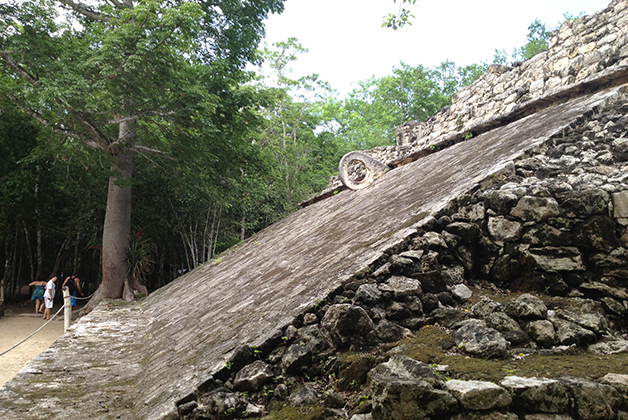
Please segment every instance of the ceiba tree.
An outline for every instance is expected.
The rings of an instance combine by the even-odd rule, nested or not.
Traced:
[[[148,0],[93,0],[86,4],[65,0],[32,0],[0,5],[0,56],[4,65],[0,74],[1,100],[9,100],[42,124],[51,138],[63,138],[64,147],[91,147],[102,150],[110,171],[106,211],[104,219],[102,246],[102,282],[90,304],[88,311],[104,298],[130,298],[141,286],[128,279],[126,257],[131,225],[131,198],[135,154],[174,155],[177,149],[194,146],[204,131],[219,130],[208,117],[220,104],[220,92],[228,88],[243,73],[246,63],[254,59],[257,46],[264,33],[263,19],[270,13],[281,13],[284,0],[212,0],[208,1]]]

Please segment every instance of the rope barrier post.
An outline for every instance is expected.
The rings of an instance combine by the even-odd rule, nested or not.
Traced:
[[[64,334],[68,330],[71,324],[72,309],[71,302],[71,296],[68,288],[67,287],[63,289],[64,305]]]

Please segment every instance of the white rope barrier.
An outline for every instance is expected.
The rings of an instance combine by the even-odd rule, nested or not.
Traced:
[[[30,335],[4,352],[0,353],[0,357],[1,356],[7,353],[20,345],[26,341],[33,336],[42,329],[50,322],[55,319],[55,317],[64,309],[63,305],[49,320],[38,329]]]
[[[48,321],[35,331],[27,337],[10,348],[1,353],[0,352],[0,356],[5,354],[19,346],[45,327],[48,323],[55,319],[60,312],[66,307],[65,303]],[[91,298],[95,293],[93,293],[86,297],[74,297],[75,299],[80,300],[86,300]],[[69,323],[66,319],[64,326],[64,334],[69,327]],[[71,305],[70,308],[70,312],[68,313],[71,317]]]

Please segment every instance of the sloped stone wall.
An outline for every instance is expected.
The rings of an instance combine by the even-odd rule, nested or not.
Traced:
[[[624,93],[602,106],[593,108],[571,124],[511,161],[504,169],[477,180],[475,186],[423,220],[418,230],[397,244],[287,326],[274,346],[240,347],[199,397],[178,406],[184,419],[213,418],[219,408],[233,411],[235,417],[250,417],[276,402],[297,406],[322,404],[321,418],[351,418],[355,420],[420,419],[427,417],[438,419],[619,419],[628,417],[628,368],[593,379],[504,377],[498,384],[484,381],[442,380],[447,367],[431,366],[401,355],[403,344],[382,355],[375,345],[406,339],[427,325],[438,325],[452,336],[446,351],[481,358],[514,358],[535,354],[552,355],[586,353],[605,355],[628,351],[628,341],[624,338],[628,309],[628,241],[626,211],[628,183],[628,102]],[[486,297],[471,306],[467,300],[473,295],[468,286],[497,290],[511,289],[545,295],[547,304],[529,293],[499,303]],[[350,350],[360,353],[350,362],[342,362],[338,354]],[[328,375],[336,379],[323,386],[316,383]],[[368,404],[361,404],[354,391],[368,397]]]
[[[594,116],[576,129],[571,129],[529,152],[509,167],[509,176],[494,187],[479,186],[477,190],[457,198],[452,205],[435,216],[434,227],[450,245],[461,244],[460,250],[449,250],[469,277],[484,279],[513,289],[543,291],[549,287],[552,294],[569,295],[600,295],[600,291],[591,282],[602,282],[610,287],[621,285],[628,274],[626,246],[628,242],[625,220],[628,172],[626,148],[628,141],[628,105],[619,103],[601,115]],[[474,223],[483,232],[471,242],[452,237],[458,230],[471,228],[467,223]]]
[[[147,314],[155,319],[148,331],[149,341],[158,351],[147,356],[146,364],[150,367],[140,382],[141,395],[134,407],[141,418],[161,418],[175,408],[171,402],[185,404],[204,401],[207,390],[223,392],[219,381],[235,372],[239,364],[232,360],[240,343],[265,354],[282,342],[291,320],[304,314],[354,279],[362,279],[388,257],[399,246],[407,246],[407,238],[414,235],[437,214],[457,197],[477,187],[477,182],[492,174],[497,177],[511,166],[512,159],[562,132],[592,110],[623,100],[624,94],[621,89],[609,89],[592,95],[586,95],[547,109],[537,114],[483,134],[390,172],[365,190],[337,194],[324,201],[309,206],[270,227],[223,256],[219,261],[182,278],[152,295],[144,306]],[[308,353],[293,355],[298,361],[308,360]],[[163,381],[163,370],[169,371],[169,381]]]
[[[48,419],[64,419],[66,410],[91,412],[91,418],[109,418],[111,406],[96,396],[115,391],[115,410],[128,410],[119,418],[148,419],[256,417],[277,404],[316,406],[323,418],[344,418],[357,407],[377,409],[376,405],[360,404],[360,394],[343,397],[345,391],[318,387],[314,374],[318,368],[334,369],[344,385],[362,390],[370,369],[386,361],[388,354],[362,353],[346,366],[332,366],[337,351],[370,343],[370,339],[388,341],[417,332],[422,325],[452,325],[466,313],[455,308],[461,286],[476,269],[460,272],[470,260],[474,268],[488,265],[481,259],[450,259],[447,249],[463,254],[462,247],[443,246],[445,232],[464,238],[464,229],[455,232],[456,223],[471,224],[494,216],[487,205],[481,214],[477,205],[487,199],[482,194],[517,172],[516,159],[544,156],[546,144],[562,144],[559,139],[592,115],[600,115],[626,99],[624,89],[613,88],[557,105],[389,172],[365,190],[341,193],[299,211],[253,237],[209,264],[164,287],[136,307],[143,322],[129,331],[107,322],[93,327],[107,330],[109,340],[116,342],[116,334],[136,341],[137,346],[111,347],[113,354],[100,352],[102,342],[86,337],[58,341],[51,350],[60,360],[37,362],[37,372],[25,371],[0,391],[0,417],[10,419],[41,419],[40,405],[48,405]],[[568,152],[577,159],[603,159],[603,150],[624,135],[611,132],[608,120],[598,129],[581,132],[596,144],[596,132],[610,136],[583,156]],[[78,353],[82,354],[79,369],[94,370],[113,386],[104,388],[89,375],[74,375],[59,366],[72,366]],[[531,349],[549,344],[539,333],[534,339],[518,344]],[[359,297],[371,289],[382,294],[367,305]],[[121,376],[118,370],[124,360],[140,361]],[[523,187],[535,180],[530,174],[520,173],[525,180],[510,179]],[[503,248],[491,236],[487,237],[501,249],[509,253],[510,241],[502,237]],[[595,175],[597,164],[582,173],[584,183]],[[72,398],[60,398],[58,394],[72,383]],[[549,307],[542,324],[555,329]],[[499,331],[501,335],[490,333],[503,344],[512,333]],[[317,402],[322,398],[334,407],[331,415]],[[477,319],[489,328],[488,319],[504,317],[498,314]],[[371,399],[386,406],[383,395],[373,393]],[[528,326],[511,317],[526,335]],[[587,318],[596,319],[597,310],[586,310]],[[118,386],[134,388],[132,392],[120,394]],[[516,199],[536,194],[537,186]],[[93,403],[104,404],[103,411],[93,410]],[[571,285],[583,294],[586,287]],[[604,316],[612,326],[617,320]],[[478,222],[477,231],[486,227]]]

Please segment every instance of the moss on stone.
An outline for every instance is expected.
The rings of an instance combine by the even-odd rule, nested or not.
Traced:
[[[262,418],[262,420],[322,420],[330,418],[330,417],[321,406],[308,405],[306,406],[299,406],[295,407],[291,406],[287,406],[273,410],[267,415]]]
[[[398,342],[397,353],[407,356],[428,364],[449,365],[448,377],[443,379],[480,380],[498,383],[505,377],[509,375],[532,377],[559,378],[565,376],[580,377],[595,380],[609,373],[628,374],[628,354],[601,355],[582,350],[570,355],[547,355],[533,354],[529,355],[521,354],[514,358],[488,360],[470,357],[449,352],[454,342],[452,336],[443,328],[436,326],[426,326],[415,333],[415,337]]]
[[[446,355],[445,350],[452,347],[454,343],[450,334],[443,328],[432,325],[428,325],[415,332],[415,336],[410,339],[403,340],[397,343],[399,346],[395,352],[415,359],[428,364],[442,364]]]

